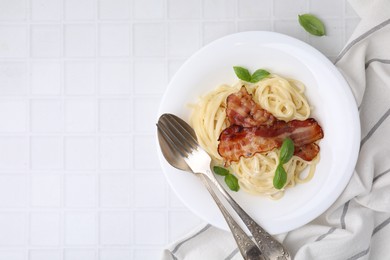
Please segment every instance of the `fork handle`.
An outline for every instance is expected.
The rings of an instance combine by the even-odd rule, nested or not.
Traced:
[[[214,176],[211,170],[207,170],[207,172],[203,174],[213,183],[240,217],[251,233],[257,244],[262,252],[270,259],[286,260],[290,260],[291,258],[286,248],[278,241],[252,219],[226,191],[219,183]]]
[[[219,199],[210,185],[210,180],[203,174],[196,174],[201,180],[207,189],[217,205],[224,217],[232,233],[240,251],[245,260],[266,260],[257,246],[250,238],[241,228],[233,218]]]

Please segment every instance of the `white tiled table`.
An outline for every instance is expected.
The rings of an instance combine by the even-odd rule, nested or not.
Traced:
[[[0,260],[135,260],[158,259],[163,246],[175,240],[199,224],[201,220],[186,209],[170,190],[161,172],[156,153],[156,143],[154,139],[156,112],[162,94],[170,78],[186,58],[205,44],[224,35],[244,30],[271,30],[294,36],[316,47],[331,59],[335,58],[360,20],[344,0],[312,1],[304,0],[39,0],[0,0]],[[320,38],[310,36],[298,25],[297,14],[313,12],[325,22],[328,36]]]

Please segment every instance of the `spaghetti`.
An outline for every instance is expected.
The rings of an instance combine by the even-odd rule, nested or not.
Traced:
[[[199,102],[193,106],[193,111],[191,116],[190,123],[194,129],[200,144],[209,154],[213,158],[213,163],[219,165],[224,164],[224,160],[218,152],[218,140],[221,133],[229,124],[226,114],[226,100],[228,96],[238,91],[244,86],[255,102],[278,119],[286,121],[295,120],[304,120],[309,118],[311,110],[304,94],[305,86],[299,81],[288,79],[276,75],[272,75],[254,84],[241,81],[232,86],[226,85],[222,85],[200,98]],[[274,199],[277,199],[282,197],[286,188],[292,187],[299,183],[307,182],[313,177],[316,165],[318,161],[318,156],[313,160],[308,162],[294,155],[290,161],[284,165],[287,173],[287,183],[281,191],[273,187],[273,179],[275,171],[278,164],[279,152],[278,148],[265,153],[257,153],[248,158],[241,157],[239,161],[230,163],[231,169],[238,179],[241,188],[251,194],[268,196]],[[309,172],[304,170],[309,166]]]

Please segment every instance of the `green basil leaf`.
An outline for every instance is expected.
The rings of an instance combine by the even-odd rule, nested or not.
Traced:
[[[213,169],[214,173],[216,173],[218,175],[222,176],[226,176],[230,174],[229,172],[230,171],[225,168],[218,166],[214,166]]]
[[[298,15],[298,19],[301,26],[308,32],[313,35],[320,36],[326,35],[325,34],[325,27],[321,20],[320,20],[315,16],[311,14],[305,14],[301,15]]]
[[[276,189],[280,189],[283,188],[287,181],[287,174],[284,168],[283,169],[283,165],[279,164],[276,169],[275,174],[273,180],[273,184]]]
[[[238,78],[244,81],[250,82],[252,77],[251,76],[248,70],[245,68],[237,66],[234,66],[233,68]]]
[[[252,74],[250,82],[253,83],[255,83],[265,78],[271,74],[267,71],[262,69],[259,69],[257,70]]]
[[[285,138],[281,146],[280,151],[279,160],[279,164],[283,165],[284,164],[288,162],[292,157],[294,153],[294,144],[291,138]]]
[[[237,192],[239,189],[240,188],[238,183],[238,179],[232,174],[227,174],[229,175],[226,175],[224,179],[225,181],[225,182],[230,189],[230,190],[235,191]]]

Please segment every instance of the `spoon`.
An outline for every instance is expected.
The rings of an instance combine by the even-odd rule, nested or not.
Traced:
[[[199,177],[202,182],[205,186],[217,205],[225,219],[232,233],[240,251],[240,252],[245,260],[266,260],[266,259],[257,246],[246,233],[242,229],[239,225],[234,219],[219,199],[210,185],[210,181],[208,179],[204,174],[200,173],[194,173],[179,152],[174,146],[167,136],[164,133],[163,127],[161,126],[161,122],[157,123],[158,131],[158,139],[161,150],[163,155],[170,165],[180,170],[186,171],[194,174]],[[188,124],[183,124],[183,127],[192,135],[196,138],[196,136],[192,128]]]

